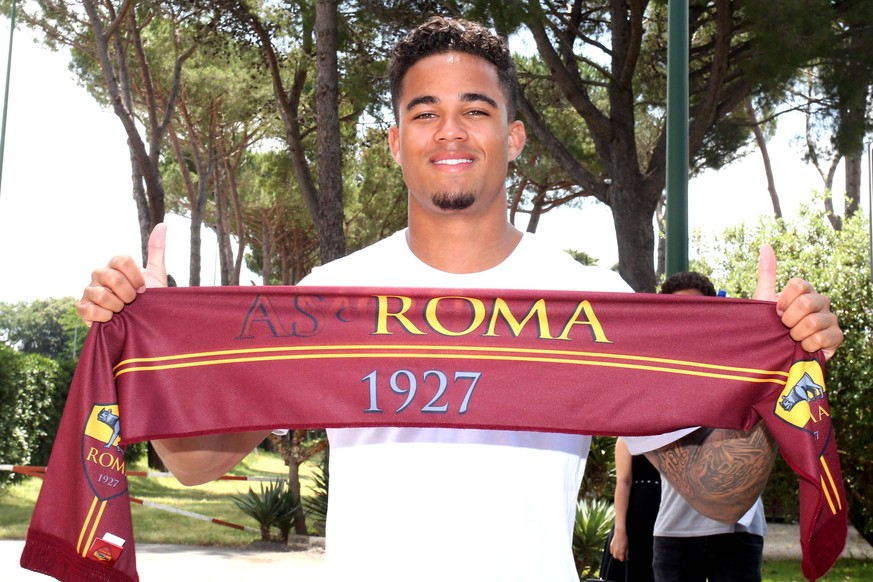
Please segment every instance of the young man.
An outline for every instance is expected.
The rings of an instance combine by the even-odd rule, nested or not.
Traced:
[[[576,497],[586,462],[590,436],[501,431],[385,428],[381,429],[331,429],[331,484],[326,563],[337,579],[422,580],[535,580],[578,581],[571,549]],[[560,290],[631,291],[626,284],[610,270],[581,266],[564,253],[545,248],[538,240],[515,229],[507,220],[505,183],[508,163],[520,154],[525,142],[524,125],[514,119],[515,69],[506,43],[481,26],[465,21],[434,18],[412,32],[396,46],[390,73],[396,124],[389,132],[390,149],[401,168],[409,193],[408,228],[370,247],[319,268],[302,282],[307,285],[384,286],[471,288],[532,288]],[[106,268],[95,271],[77,310],[85,321],[107,321],[148,286],[164,285],[164,226],[157,226],[150,241],[148,266],[143,272],[131,257],[114,257]],[[230,469],[267,435],[260,432],[157,441],[154,445],[180,482],[195,483],[212,480]],[[807,349],[835,350],[842,337],[827,300],[803,281],[793,281],[782,293],[775,307]],[[762,296],[773,299],[774,264],[768,266]],[[736,494],[734,511],[741,513],[754,501]],[[707,494],[697,493],[704,504]]]

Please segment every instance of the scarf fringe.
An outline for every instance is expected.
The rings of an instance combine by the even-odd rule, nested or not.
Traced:
[[[61,539],[52,535],[29,529],[24,549],[21,556],[20,567],[50,576],[63,582],[138,582],[138,577],[132,578],[124,573],[109,566],[91,560],[83,559]]]

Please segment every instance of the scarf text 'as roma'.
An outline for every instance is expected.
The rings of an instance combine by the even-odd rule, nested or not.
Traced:
[[[749,430],[761,418],[779,443],[782,455],[800,478],[801,538],[804,575],[812,581],[828,570],[842,551],[846,537],[847,508],[825,387],[823,356],[802,351],[779,320],[772,303],[748,300],[638,294],[434,289],[227,287],[149,290],[107,324],[93,326],[82,353],[23,552],[21,566],[67,580],[131,581],[138,580],[122,446],[143,440],[262,429],[396,426],[495,429],[606,435],[650,435],[690,426]]]

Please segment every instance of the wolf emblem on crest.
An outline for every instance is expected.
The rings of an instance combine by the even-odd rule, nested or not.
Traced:
[[[98,420],[112,429],[112,433],[110,437],[104,445],[104,448],[111,448],[116,440],[120,435],[120,417],[107,408],[102,408],[98,414]],[[115,445],[118,451],[122,450],[119,445]]]
[[[803,401],[809,403],[824,398],[824,389],[813,380],[808,373],[804,373],[803,377],[799,380],[787,394],[782,397],[779,403],[782,408],[787,411],[791,411],[797,404]]]

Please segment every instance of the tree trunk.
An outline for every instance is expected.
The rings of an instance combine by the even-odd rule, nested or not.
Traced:
[[[302,444],[306,436],[306,430],[294,430],[283,436],[273,435],[269,437],[280,452],[285,462],[289,467],[289,490],[292,496],[292,501],[299,507],[295,511],[295,532],[299,535],[307,535],[308,531],[306,527],[306,517],[301,503],[302,499],[299,475],[299,466],[318,453],[326,449],[328,440],[322,439],[307,447]]]
[[[225,174],[231,197],[231,202],[234,212],[234,217],[237,228],[238,236],[236,254],[236,258],[233,265],[233,270],[232,277],[230,281],[230,285],[239,285],[242,266],[247,242],[242,203],[236,181],[235,173],[238,168],[238,163],[232,167],[225,155]]]
[[[296,463],[289,463],[289,489],[291,496],[292,502],[296,507],[294,514],[294,521],[295,533],[298,535],[307,535],[306,517],[302,502],[302,489],[300,481],[300,466]]]
[[[148,256],[148,240],[150,233],[154,226],[151,222],[151,216],[148,207],[148,203],[142,178],[141,172],[132,151],[129,151],[130,155],[131,171],[131,179],[133,196],[137,209],[138,221],[141,239],[141,251],[142,265],[146,267]]]
[[[120,77],[116,74],[109,48],[111,38],[120,47],[118,28],[105,29],[97,3],[92,0],[83,0],[82,5],[87,14],[95,40],[95,46],[108,95],[114,112],[121,122],[127,135],[131,155],[145,185],[145,195],[148,207],[150,228],[164,219],[164,193],[159,171],[154,166],[136,125],[132,108],[133,101],[127,75],[128,68],[124,50],[116,50],[115,61]],[[135,20],[129,4],[124,4],[128,18]],[[153,135],[151,140],[160,144],[161,135]],[[148,235],[142,235],[145,247]],[[141,231],[144,222],[141,217],[140,221]],[[112,11],[109,16],[116,16]]]
[[[220,271],[221,285],[230,285],[233,268],[233,248],[231,244],[230,213],[230,202],[226,183],[223,172],[219,171],[215,175],[214,185],[215,189],[216,231],[218,246],[218,254]]]
[[[535,198],[532,202],[532,206],[526,232],[531,233],[536,233],[538,223],[542,213],[542,209],[546,194],[546,188],[540,187]]]
[[[337,53],[338,41],[337,0],[317,0],[315,23],[317,70],[315,89],[315,105],[317,121],[317,144],[319,200],[319,214],[314,219],[318,225],[322,264],[346,255],[346,243],[344,230],[342,169],[342,153],[339,116],[338,65]]]
[[[201,286],[201,266],[202,248],[201,229],[208,199],[209,187],[213,170],[212,152],[211,148],[207,155],[209,159],[204,169],[201,156],[195,154],[194,159],[198,174],[197,191],[196,198],[191,205],[190,244],[189,286]],[[192,144],[192,149],[196,150],[196,144]]]
[[[745,108],[750,121],[752,130],[757,144],[761,153],[763,163],[769,192],[774,211],[774,215],[777,219],[782,217],[781,207],[775,185],[775,181],[766,141],[757,120],[751,97],[744,101]]]
[[[621,180],[616,180],[611,189],[612,210],[619,256],[619,272],[623,279],[637,292],[655,292],[656,288],[654,257],[655,247],[653,219],[659,195],[646,190],[653,190],[655,186],[642,180],[634,180],[632,176],[633,171],[629,171]],[[650,204],[649,199],[655,200]]]
[[[195,204],[195,208],[192,208],[189,235],[189,243],[190,247],[189,260],[189,286],[196,287],[201,285],[201,276],[202,248],[201,229],[203,222],[203,217],[205,206],[205,196],[199,196]]]
[[[160,457],[155,450],[150,441],[147,445],[147,466],[152,469],[162,472],[167,472],[168,470]]]
[[[846,186],[845,209],[845,217],[849,218],[856,214],[860,208],[861,188],[862,158],[863,146],[861,143],[861,149],[855,151],[845,156],[845,180]]]
[[[270,285],[272,282],[272,262],[274,250],[273,247],[272,230],[268,216],[263,216],[262,221],[262,285]]]

